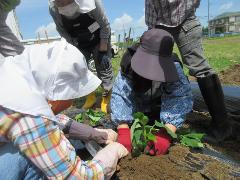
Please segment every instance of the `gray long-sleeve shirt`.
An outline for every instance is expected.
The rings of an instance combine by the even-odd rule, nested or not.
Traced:
[[[88,13],[88,15],[92,18],[96,20],[96,21],[100,26],[100,39],[105,42],[107,43],[110,37],[111,31],[107,16],[106,16],[102,1],[103,0],[95,0],[96,8]],[[49,10],[52,17],[56,25],[57,30],[61,36],[65,38],[68,42],[72,44],[73,42],[73,40],[69,33],[66,31],[63,25],[62,18],[58,11],[57,7],[55,5],[53,0],[49,1]]]

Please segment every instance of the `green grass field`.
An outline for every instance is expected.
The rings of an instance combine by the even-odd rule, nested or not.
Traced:
[[[229,36],[231,37],[213,38],[203,40],[203,46],[206,58],[207,58],[211,66],[212,67],[213,67],[215,71],[219,72],[219,71],[228,69],[230,67],[235,64],[240,64],[240,36]],[[123,53],[122,50],[113,60],[112,62],[114,70],[115,76],[119,69],[119,65],[121,57]],[[178,54],[179,53],[176,47],[175,46],[174,52],[175,50]]]
[[[235,64],[240,64],[240,36],[234,36],[230,37],[225,37],[221,38],[209,39],[203,41],[203,45],[205,52],[206,57],[207,57],[210,64],[217,72],[227,69],[231,66]]]

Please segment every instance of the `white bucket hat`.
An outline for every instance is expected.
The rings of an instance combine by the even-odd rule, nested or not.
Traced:
[[[43,45],[36,45],[26,48],[22,54],[14,57],[10,57],[0,60],[0,73],[1,71],[0,82],[1,86],[0,91],[0,105],[5,107],[25,114],[45,116],[53,120],[56,119],[55,118],[46,100],[61,100],[74,99],[80,97],[85,96],[95,90],[101,83],[101,82],[93,73],[89,71],[84,57],[78,49],[65,41],[66,40],[61,40],[61,41]]]

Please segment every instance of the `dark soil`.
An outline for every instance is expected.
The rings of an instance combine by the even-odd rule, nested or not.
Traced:
[[[220,78],[222,83],[227,84],[236,85],[240,85],[240,74],[239,76],[240,70],[240,64],[237,64],[235,65],[229,69],[224,71],[221,71],[220,74]]]
[[[142,155],[139,157],[134,159],[126,158],[119,163],[121,168],[117,175],[120,179],[133,179],[131,180],[140,179],[148,180],[157,179],[233,179],[238,177],[233,175],[237,169],[232,168],[213,159],[207,156],[197,153],[191,153],[188,148],[178,145],[174,145],[170,150],[168,155],[152,157],[146,155]]]

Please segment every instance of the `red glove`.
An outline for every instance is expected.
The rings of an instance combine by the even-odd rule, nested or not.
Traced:
[[[163,128],[161,129],[160,129],[156,135],[156,139],[157,140],[148,142],[147,147],[146,145],[145,151],[146,153],[153,156],[156,155],[162,155],[167,153],[169,148],[171,144],[171,140],[170,136],[169,136],[164,128]]]
[[[118,131],[118,143],[122,144],[130,153],[132,149],[131,136],[130,129],[128,128],[119,128]]]

